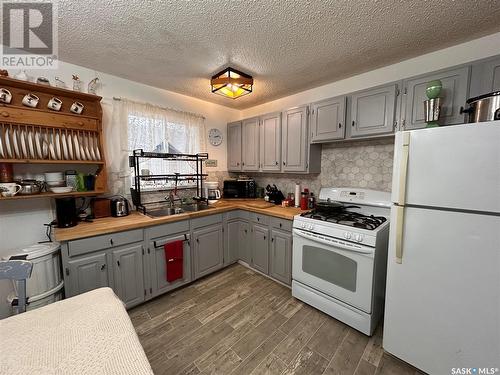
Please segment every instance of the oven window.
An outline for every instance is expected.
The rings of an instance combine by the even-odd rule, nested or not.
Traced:
[[[303,246],[302,267],[303,271],[309,274],[346,289],[355,292],[356,290],[357,263],[352,259],[329,250],[312,246],[305,245]]]

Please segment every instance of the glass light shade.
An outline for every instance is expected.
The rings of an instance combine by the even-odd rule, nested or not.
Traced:
[[[229,67],[214,75],[211,80],[211,86],[212,92],[220,95],[234,99],[248,94],[252,92],[253,84],[253,79],[251,76]]]

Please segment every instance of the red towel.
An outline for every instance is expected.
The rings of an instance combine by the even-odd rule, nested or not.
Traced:
[[[166,276],[167,282],[172,282],[183,277],[183,240],[177,240],[164,245],[165,258],[166,262]]]

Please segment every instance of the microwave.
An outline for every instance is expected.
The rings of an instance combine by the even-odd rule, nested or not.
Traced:
[[[254,180],[238,180],[224,180],[223,185],[223,198],[256,198],[256,184]]]

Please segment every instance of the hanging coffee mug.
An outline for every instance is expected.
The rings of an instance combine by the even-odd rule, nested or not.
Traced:
[[[25,95],[22,101],[23,104],[29,107],[35,108],[36,107],[37,107],[39,101],[39,97],[34,94],[30,93]]]
[[[62,101],[58,98],[54,97],[48,101],[48,108],[55,111],[60,111],[60,110],[62,106]]]
[[[81,114],[83,112],[84,106],[82,103],[78,102],[75,102],[71,105],[70,110],[70,111],[76,114]]]
[[[10,103],[12,99],[12,95],[10,91],[4,88],[0,88],[0,102],[2,102],[8,104]]]

